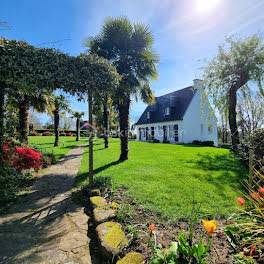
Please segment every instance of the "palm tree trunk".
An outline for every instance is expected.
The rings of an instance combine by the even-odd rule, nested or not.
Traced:
[[[229,93],[229,124],[231,132],[231,136],[232,146],[233,150],[236,150],[238,146],[239,142],[239,134],[237,125],[236,114],[237,97],[236,92],[237,94],[237,89],[235,88],[230,88]]]
[[[0,168],[2,172],[2,165],[3,149],[4,131],[4,96],[5,94],[4,83],[0,83]]]
[[[119,114],[120,132],[121,148],[121,152],[119,160],[122,161],[127,160],[128,158],[129,147],[128,143],[129,129],[129,116],[130,100],[128,99],[121,104],[119,104]]]
[[[76,123],[76,141],[79,141],[80,137],[80,118],[77,118]]]
[[[89,186],[92,187],[93,187],[93,118],[92,113],[93,115],[93,109],[92,104],[93,102],[91,93],[88,94],[89,113]]]
[[[103,107],[103,114],[104,130],[104,136],[105,148],[108,148],[109,146],[109,110],[107,106],[107,103],[105,103]]]
[[[59,121],[60,117],[59,114],[59,110],[57,107],[54,111],[54,124],[55,140],[54,145],[55,147],[59,145]]]
[[[22,143],[28,144],[29,123],[28,119],[29,117],[30,100],[28,95],[24,95],[24,97],[22,101],[20,102],[19,107],[19,125],[20,139]]]

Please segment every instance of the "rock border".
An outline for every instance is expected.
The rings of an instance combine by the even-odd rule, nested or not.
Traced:
[[[92,218],[96,227],[96,233],[99,244],[99,247],[103,257],[109,260],[113,260],[114,257],[122,252],[123,248],[128,245],[127,237],[126,236],[122,229],[122,225],[117,222],[111,222],[111,219],[115,218],[117,214],[117,210],[118,204],[114,202],[111,205],[107,203],[106,199],[101,196],[101,192],[97,188],[89,191],[89,198],[90,208],[92,208]],[[144,260],[143,256],[137,252],[130,252],[121,259],[116,262],[119,263],[143,264]]]

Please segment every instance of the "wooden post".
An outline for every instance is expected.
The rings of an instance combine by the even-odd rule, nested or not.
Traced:
[[[249,186],[252,187],[253,177],[253,154],[254,154],[252,149],[250,149],[249,152]]]
[[[89,91],[88,95],[89,113],[89,186],[92,187],[93,187],[93,118],[92,113],[93,115],[92,99],[92,95]]]

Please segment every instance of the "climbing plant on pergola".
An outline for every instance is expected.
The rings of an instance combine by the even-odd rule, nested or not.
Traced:
[[[111,91],[115,90],[118,86],[121,76],[117,72],[114,66],[107,60],[96,55],[81,54],[75,58],[71,58],[71,63],[68,69],[69,75],[73,77],[71,85],[66,88],[65,91],[78,96],[80,100],[88,99],[89,121],[89,185],[93,187],[93,134],[95,129],[97,129],[93,127],[93,101],[95,96],[97,97]]]
[[[69,56],[64,54],[57,50],[46,48],[37,48],[23,41],[11,40],[4,38],[0,38],[0,147],[1,151],[0,155],[2,158],[2,148],[4,136],[4,109],[5,95],[20,97],[32,94],[47,94],[58,88],[68,87],[69,79],[67,73],[67,68]],[[21,141],[27,141],[27,131],[21,133],[22,135]],[[28,110],[30,104],[26,104],[25,109],[25,115]]]

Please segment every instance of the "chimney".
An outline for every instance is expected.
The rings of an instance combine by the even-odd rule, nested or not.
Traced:
[[[202,88],[203,84],[202,85],[202,80],[200,79],[194,79],[193,81],[194,85],[194,89],[198,89]]]

